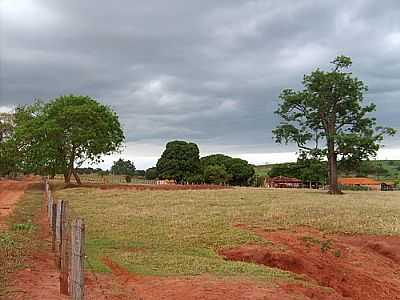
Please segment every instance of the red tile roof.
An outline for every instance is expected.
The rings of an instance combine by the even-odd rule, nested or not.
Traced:
[[[369,178],[365,178],[361,177],[363,178],[338,178],[338,183],[344,185],[379,185],[383,183],[374,179]]]
[[[288,177],[282,176],[278,176],[269,179],[269,182],[280,183],[302,183],[302,180],[295,178]]]

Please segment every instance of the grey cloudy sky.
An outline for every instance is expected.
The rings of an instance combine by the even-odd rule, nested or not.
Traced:
[[[160,154],[166,142],[172,139],[192,140],[198,143],[202,153],[223,152],[244,157],[255,163],[294,159],[293,148],[274,144],[271,131],[278,121],[272,112],[276,109],[280,90],[289,87],[298,88],[303,75],[318,67],[328,68],[331,60],[340,54],[352,56],[354,73],[369,85],[368,99],[374,100],[378,108],[377,116],[380,124],[400,128],[400,1],[316,1],[174,0],[97,1],[11,0],[0,0],[0,111],[19,104],[31,103],[34,98],[50,99],[63,94],[72,93],[88,95],[112,106],[119,113],[127,138],[127,146],[123,155],[135,160],[138,167],[150,167]],[[379,155],[383,158],[400,158],[400,140],[399,136],[386,140],[386,150]]]

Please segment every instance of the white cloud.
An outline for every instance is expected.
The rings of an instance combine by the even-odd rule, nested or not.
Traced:
[[[13,112],[15,108],[10,106],[0,106],[0,112],[5,113],[9,113]]]

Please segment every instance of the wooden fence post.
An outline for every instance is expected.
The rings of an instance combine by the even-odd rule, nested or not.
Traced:
[[[62,212],[61,225],[62,229],[61,250],[61,260],[60,289],[60,293],[65,295],[69,295],[68,284],[69,261],[69,254],[68,247],[70,246],[69,237],[70,237],[68,227],[68,206],[66,201],[62,201]]]
[[[84,249],[85,235],[85,225],[83,219],[77,218],[73,223],[71,233],[71,244],[72,248],[71,255],[71,294],[73,300],[84,300],[84,257],[85,253]]]
[[[56,236],[56,220],[57,208],[57,204],[55,203],[54,202],[52,198],[51,199],[52,207],[51,220],[50,224],[51,228],[52,238],[52,248],[53,252],[55,250]]]
[[[48,199],[47,198],[48,204],[48,212],[49,224],[51,228],[52,214],[52,208],[53,204],[51,191],[49,191],[47,195]]]
[[[62,231],[62,219],[64,204],[64,202],[65,201],[61,200],[57,202],[57,206],[56,223],[56,234],[55,232],[56,237],[56,241],[55,246],[56,246],[55,250],[56,258],[56,265],[59,270],[61,266],[61,251]]]

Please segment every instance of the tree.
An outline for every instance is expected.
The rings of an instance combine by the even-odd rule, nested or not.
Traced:
[[[228,182],[229,178],[229,176],[225,168],[225,166],[221,165],[209,165],[204,168],[204,179],[206,183],[213,184],[222,184]]]
[[[80,167],[85,161],[92,162],[101,162],[101,156],[110,154],[118,150],[124,140],[124,136],[116,113],[106,106],[89,97],[69,95],[59,97],[48,103],[36,102],[29,106],[22,106],[16,109],[15,128],[15,138],[19,148],[23,154],[23,165],[24,169],[38,174],[63,172],[65,183],[69,184],[73,174],[77,182],[81,183],[75,167]]]
[[[18,171],[19,171],[18,164],[20,160],[20,154],[13,138],[14,128],[15,130],[14,114],[8,113],[0,113],[0,175],[12,175],[16,176]]]
[[[303,81],[304,89],[296,92],[292,89],[284,89],[280,95],[281,102],[278,109],[275,113],[281,117],[281,123],[273,132],[277,143],[287,143],[292,142],[296,143],[301,152],[316,158],[326,157],[328,162],[329,192],[334,195],[340,193],[337,182],[337,172],[338,162],[356,165],[363,159],[368,159],[376,154],[380,147],[380,143],[386,134],[394,135],[395,131],[391,128],[376,127],[376,119],[367,115],[376,109],[375,104],[363,105],[364,94],[368,89],[363,83],[346,70],[352,66],[351,58],[344,56],[338,56],[332,63],[334,68],[329,71],[315,70],[309,75],[305,75]]]
[[[158,161],[156,167],[160,178],[167,179],[174,179],[178,183],[182,183],[187,182],[189,178],[201,173],[201,169],[199,155],[199,150],[197,145],[193,143],[189,143],[184,141],[172,141],[166,144],[166,148],[163,153],[161,157]]]
[[[250,184],[249,180],[253,177],[255,173],[254,166],[250,165],[247,161],[237,158],[232,158],[232,159],[227,167],[227,171],[229,175],[231,178],[229,182],[229,183],[233,185],[246,186]]]
[[[277,164],[273,166],[269,172],[270,177],[284,176],[288,177],[292,177],[300,179],[304,182],[316,182],[325,183],[327,178],[327,166],[326,162],[321,161],[313,159],[299,158],[297,162],[293,163],[287,163]]]
[[[10,113],[0,113],[0,143],[5,142],[7,139],[11,137],[14,127],[14,115]]]
[[[158,174],[157,169],[156,167],[152,167],[152,168],[147,169],[145,173],[145,179],[148,180],[154,180],[158,178]]]
[[[203,170],[206,170],[208,166],[223,166],[227,173],[227,182],[232,185],[248,185],[250,179],[255,175],[254,167],[244,160],[238,158],[234,158],[221,154],[215,154],[201,158],[201,162],[202,164]]]
[[[127,175],[134,176],[136,168],[135,169],[134,163],[129,160],[124,160],[120,158],[120,159],[114,162],[112,167],[111,168],[111,173],[117,175]]]

